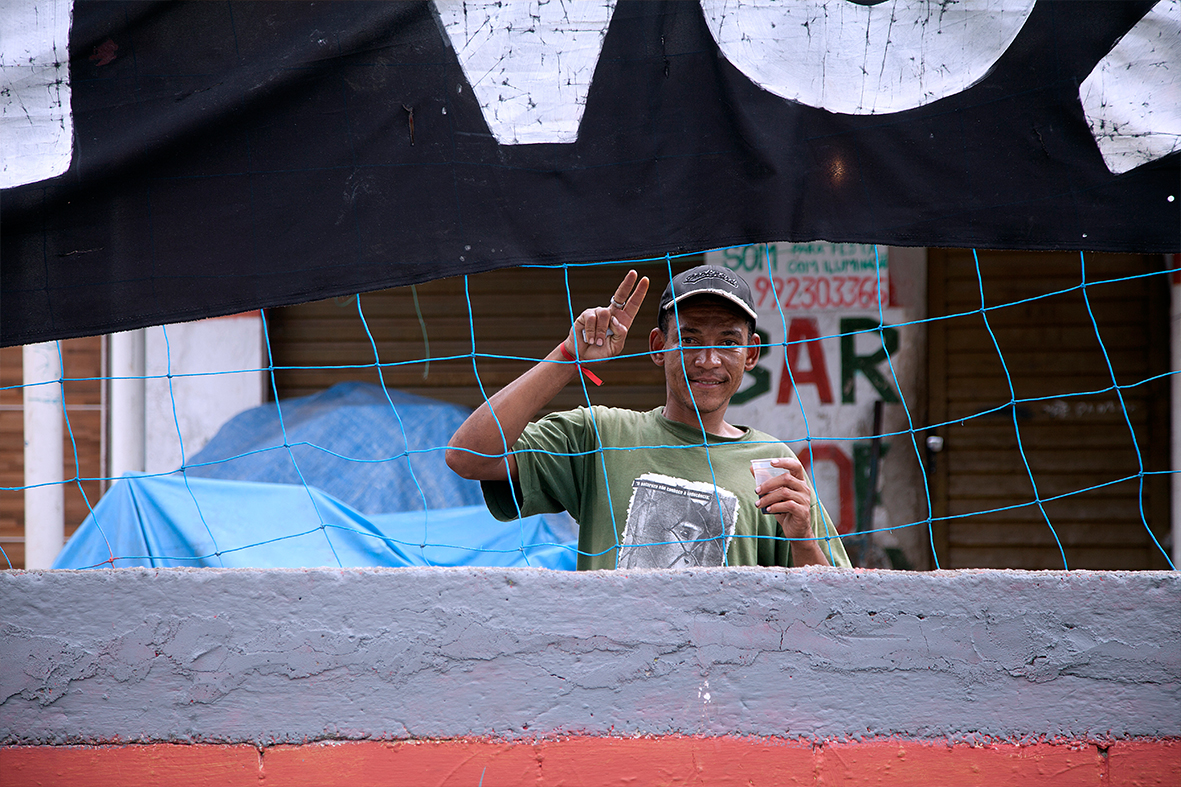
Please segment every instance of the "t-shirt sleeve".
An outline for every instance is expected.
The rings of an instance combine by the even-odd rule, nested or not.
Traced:
[[[536,514],[567,511],[577,518],[581,505],[584,486],[582,479],[589,458],[594,456],[593,431],[585,428],[587,419],[585,407],[573,411],[554,413],[528,425],[513,447],[518,469],[518,479],[511,483],[507,481],[482,482],[482,489],[488,509],[498,520],[505,521]]]
[[[831,565],[838,567],[851,567],[851,563],[838,532],[822,502],[817,497],[816,502],[812,509],[811,524],[814,535],[826,538],[826,541],[819,542],[821,550],[829,560]]]
[[[811,508],[810,522],[812,531],[815,537],[827,539],[818,543],[820,548],[833,567],[852,567],[836,526],[821,500],[817,491],[813,490],[813,504]],[[787,566],[790,566],[790,545],[789,543],[787,552],[788,560]],[[797,456],[792,451],[791,456]]]

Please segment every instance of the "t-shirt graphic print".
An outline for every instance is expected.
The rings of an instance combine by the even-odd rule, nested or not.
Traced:
[[[646,473],[635,479],[622,538],[618,568],[672,568],[722,565],[735,529],[738,501],[736,494],[710,484],[656,474]]]

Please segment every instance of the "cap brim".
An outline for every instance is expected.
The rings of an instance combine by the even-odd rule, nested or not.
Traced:
[[[758,314],[738,296],[728,291],[714,288],[700,288],[682,294],[670,300],[664,309],[672,309],[673,305],[694,297],[706,295],[721,297],[735,304],[757,324]]]

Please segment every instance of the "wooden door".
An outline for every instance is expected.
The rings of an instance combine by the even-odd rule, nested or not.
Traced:
[[[607,302],[629,267],[621,265],[570,268],[568,277],[561,268],[521,267],[471,275],[466,290],[462,276],[360,295],[361,320],[356,299],[337,299],[267,310],[269,337],[276,368],[275,383],[280,400],[311,394],[346,380],[379,381],[373,345],[381,362],[381,380],[388,387],[474,408],[549,352],[567,335],[573,313]],[[592,403],[646,410],[664,403],[664,374],[647,356],[649,330],[655,327],[658,301],[669,276],[665,262],[632,265],[653,280],[652,289],[635,321],[622,357],[594,369],[605,381],[600,389],[588,383]],[[551,401],[544,412],[584,405],[587,400],[580,385],[569,385]],[[674,261],[674,273],[700,263],[700,256]],[[472,347],[478,354],[473,368]]]
[[[1078,253],[980,252],[979,275],[970,250],[930,250],[930,434],[943,438],[943,451],[929,453],[936,553],[940,567],[1051,568],[1070,568],[1107,569],[1168,568],[1149,531],[1162,543],[1169,527],[1168,283],[1159,256],[1086,253],[1085,270]]]

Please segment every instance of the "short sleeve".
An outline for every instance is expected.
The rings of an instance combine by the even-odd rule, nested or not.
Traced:
[[[488,509],[498,520],[505,521],[536,514],[568,511],[577,518],[582,504],[583,478],[588,462],[595,450],[593,431],[587,428],[588,421],[586,408],[551,414],[528,425],[513,447],[518,469],[518,479],[514,482],[505,481],[483,482],[482,489]]]

